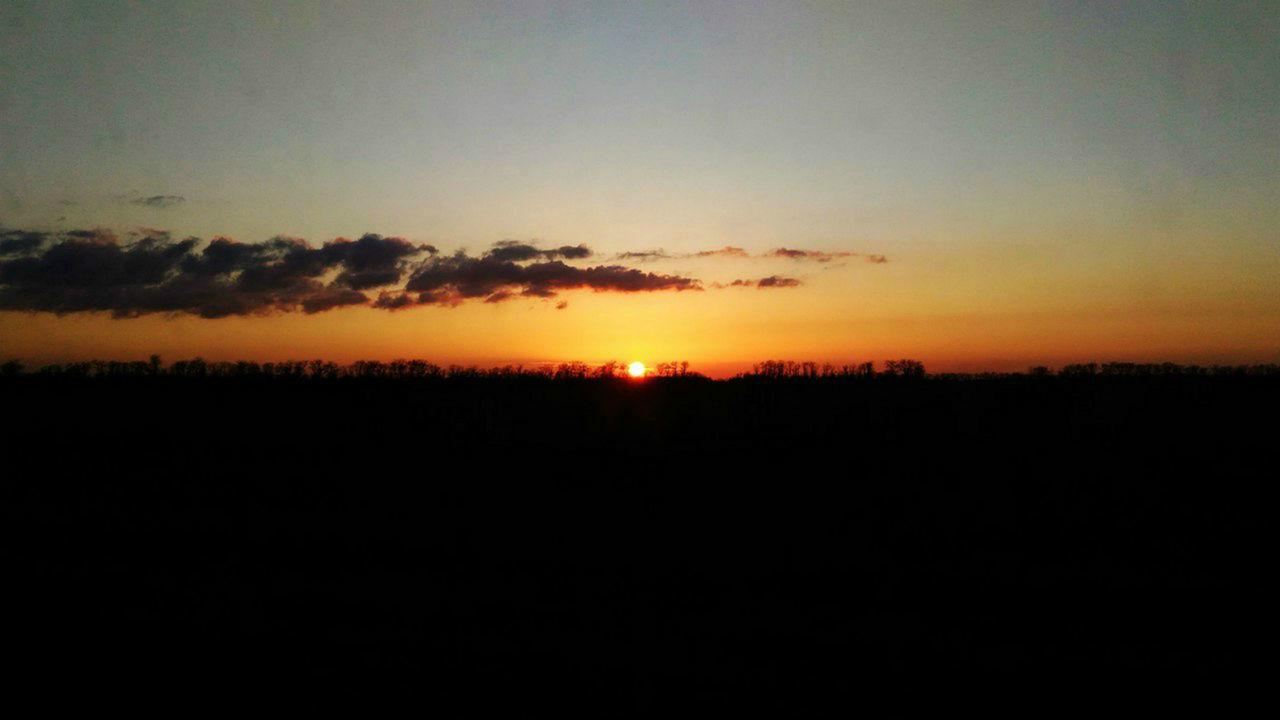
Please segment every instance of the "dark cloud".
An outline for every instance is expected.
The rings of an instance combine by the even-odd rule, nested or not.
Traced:
[[[652,273],[619,266],[574,267],[562,261],[591,255],[585,246],[567,246],[546,250],[519,243],[500,243],[478,258],[461,253],[443,258],[432,245],[414,245],[403,238],[366,234],[355,240],[339,238],[314,248],[304,239],[280,236],[252,245],[217,236],[206,244],[194,237],[176,241],[167,231],[137,227],[122,240],[106,229],[78,229],[55,234],[16,230],[0,231],[0,310],[64,313],[103,311],[122,318],[154,313],[183,313],[209,317],[295,311],[315,313],[349,305],[367,304],[392,311],[417,304],[454,305],[477,297],[494,304],[517,297],[550,298],[565,290],[584,288],[600,292],[623,292],[701,290],[697,279]],[[373,301],[364,291],[384,287]]]
[[[525,262],[537,259],[553,260],[558,259],[581,259],[591,256],[591,251],[585,245],[567,246],[546,250],[542,250],[531,244],[514,241],[502,241],[495,244],[493,248],[485,253],[484,257],[501,261],[516,262]]]
[[[415,300],[410,294],[403,292],[391,292],[383,291],[373,303],[373,307],[394,311],[395,310],[407,309],[415,304]]]
[[[800,285],[801,281],[794,278],[773,275],[756,281],[755,286],[761,289],[768,288],[795,287]]]
[[[701,290],[699,281],[681,276],[656,274],[619,266],[599,266],[583,268],[568,265],[558,259],[524,264],[491,251],[480,257],[471,257],[461,252],[449,257],[435,257],[424,260],[414,269],[405,286],[406,291],[419,293],[419,302],[455,304],[467,299],[485,297],[487,302],[500,302],[518,295],[529,297],[552,297],[562,290],[588,288],[596,291],[631,292],[666,290]]]
[[[566,259],[582,259],[588,257],[593,253],[584,245],[581,244],[576,246],[562,246],[554,251],[551,251],[555,254],[548,254],[545,256],[549,258],[560,257]]]
[[[263,243],[243,244],[218,236],[197,252],[198,238],[174,241],[168,232],[139,227],[124,244],[107,230],[70,230],[42,250],[0,262],[0,309],[63,313],[105,311],[122,318],[152,313],[185,313],[209,317],[298,310],[313,313],[370,301],[361,290],[399,283],[411,258],[431,250],[400,239],[368,234],[356,240],[337,239],[315,249],[302,239],[279,236]],[[31,242],[16,231],[7,231],[3,237]]]
[[[325,244],[321,251],[329,264],[342,264],[345,269],[337,278],[335,282],[355,290],[359,290],[390,285],[398,283],[405,271],[407,259],[423,251],[435,255],[436,249],[431,245],[415,246],[405,239],[396,237],[384,238],[375,234],[367,234],[354,241],[341,238]]]
[[[33,231],[13,230],[0,230],[0,256],[23,254],[30,252],[38,248],[45,240],[47,233]]]
[[[347,288],[330,286],[322,288],[315,288],[303,295],[300,300],[304,312],[310,314],[348,305],[363,304],[368,302],[368,298],[361,292]]]
[[[799,279],[775,275],[756,280],[746,279],[739,279],[727,284],[721,284],[717,283],[713,287],[719,288],[740,287],[754,287],[760,289],[764,289],[794,287],[800,286],[802,283]]]
[[[556,296],[556,292],[545,286],[531,286],[526,288],[521,292],[521,296],[543,298],[548,298]]]
[[[131,204],[163,209],[185,202],[185,197],[176,195],[155,195],[151,196],[130,200]]]
[[[555,309],[562,310],[568,307],[568,301],[561,301],[555,304]]]

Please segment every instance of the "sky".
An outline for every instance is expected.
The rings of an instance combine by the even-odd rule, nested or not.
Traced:
[[[94,358],[367,359],[419,358],[461,364],[685,360],[709,375],[732,374],[766,358],[851,363],[917,357],[932,370],[1015,370],[1037,365],[1116,360],[1235,364],[1280,360],[1280,4],[1249,2],[1086,2],[84,3],[6,1],[0,9],[0,354],[32,365]]]

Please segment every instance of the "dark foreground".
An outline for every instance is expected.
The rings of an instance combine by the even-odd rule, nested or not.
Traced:
[[[884,677],[1023,672],[1239,671],[1256,655],[1269,561],[1260,546],[1263,486],[1273,474],[1280,376],[757,379],[753,380],[335,379],[1,377],[7,541],[8,649],[33,680],[212,678],[223,684],[301,674],[347,679],[372,674],[435,693],[522,697],[529,693],[647,705],[671,694],[768,698],[875,685]]]

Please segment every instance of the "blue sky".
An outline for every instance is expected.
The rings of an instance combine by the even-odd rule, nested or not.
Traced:
[[[1135,214],[1134,201],[1149,204],[1152,221],[1196,209],[1197,199],[1274,184],[1280,143],[1276,10],[1253,3],[946,3],[814,4],[794,3],[406,4],[7,3],[3,15],[3,216],[10,225],[69,220],[174,224],[196,234],[226,233],[257,240],[281,232],[317,237],[373,231],[484,241],[506,235],[564,237],[630,243],[753,237],[837,243],[848,234],[890,236],[933,231],[938,220],[965,223],[968,207],[1003,215],[993,225],[1064,220],[1067,213]],[[161,214],[113,201],[132,194],[183,196],[186,202]],[[1118,208],[1098,207],[1084,183],[1115,194]],[[1275,213],[1242,197],[1243,209],[1272,221]]]

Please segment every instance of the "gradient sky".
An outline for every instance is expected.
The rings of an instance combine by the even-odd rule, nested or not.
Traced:
[[[613,263],[617,253],[665,250],[669,259],[623,263],[647,272],[697,278],[704,292],[562,292],[558,296],[388,312],[368,307],[217,318],[161,314],[118,320],[105,313],[0,312],[0,354],[35,363],[95,357],[249,359],[414,357],[468,363],[686,359],[703,372],[726,374],[768,357],[845,362],[914,356],[936,370],[1009,369],[1077,361],[1280,362],[1280,4],[1251,2],[853,3],[117,3],[3,2],[0,22],[0,228],[49,232],[108,227],[123,240],[138,227],[256,244],[279,234],[323,242],[373,232],[478,255],[504,239],[551,247],[586,244],[596,255],[580,267]],[[887,262],[690,255],[727,246],[760,256],[780,247],[886,256]],[[795,288],[713,287],[773,275],[797,279]]]

